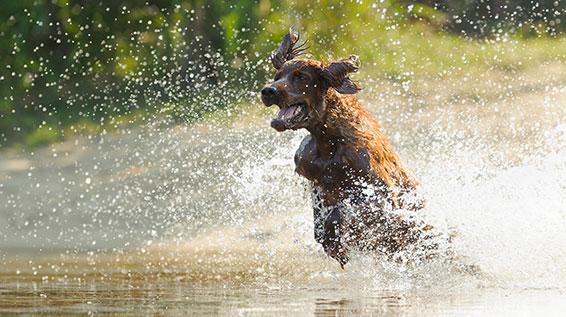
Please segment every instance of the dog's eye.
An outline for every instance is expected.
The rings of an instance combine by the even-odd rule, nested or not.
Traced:
[[[306,80],[307,78],[307,76],[305,74],[301,73],[296,73],[295,76],[295,78],[302,81],[302,80]]]

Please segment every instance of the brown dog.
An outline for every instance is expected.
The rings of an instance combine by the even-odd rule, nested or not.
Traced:
[[[421,208],[423,203],[415,194],[416,181],[409,176],[375,118],[363,108],[355,95],[360,89],[347,75],[358,70],[358,60],[356,56],[329,63],[313,60],[294,59],[304,51],[303,45],[297,46],[299,35],[291,31],[284,38],[280,46],[271,56],[272,64],[278,70],[273,81],[261,90],[262,101],[266,106],[279,105],[280,111],[270,125],[278,131],[304,129],[311,133],[302,142],[295,156],[296,171],[312,183],[314,216],[315,239],[322,244],[326,253],[338,261],[342,267],[348,262],[348,253],[350,249],[378,251],[390,255],[406,250],[425,252],[435,246],[427,243],[417,247],[416,242],[424,239],[431,226],[399,211],[415,211]]]

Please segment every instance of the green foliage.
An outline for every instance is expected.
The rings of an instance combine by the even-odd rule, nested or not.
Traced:
[[[501,1],[404,1],[400,0],[364,1],[325,0],[311,1],[277,0],[236,0],[232,1],[180,0],[125,1],[103,0],[21,0],[4,2],[0,11],[0,56],[3,62],[0,68],[0,146],[20,141],[36,145],[55,140],[65,133],[55,132],[81,123],[86,126],[105,123],[116,117],[127,117],[132,113],[160,111],[163,104],[175,105],[170,112],[188,122],[233,103],[248,99],[271,71],[266,59],[290,26],[295,26],[314,44],[309,51],[314,56],[329,59],[358,54],[373,71],[392,78],[406,73],[433,72],[463,67],[462,58],[444,58],[468,54],[467,63],[480,62],[488,58],[481,44],[456,35],[466,34],[486,36],[504,44],[507,29],[525,37],[544,34],[555,34],[565,29],[559,17],[565,12],[562,1],[535,1],[527,0]],[[548,45],[553,52],[561,47]]]
[[[26,135],[25,140],[25,145],[29,147],[37,147],[37,146],[49,144],[55,141],[60,140],[61,136],[56,128],[48,126],[43,126]]]
[[[425,0],[424,2],[447,13],[450,18],[447,28],[463,34],[477,36],[495,35],[504,31],[509,31],[527,36],[536,36],[542,34],[548,34],[555,35],[566,30],[566,24],[562,17],[566,12],[566,2],[558,0],[477,0],[455,1],[437,0],[429,1]]]

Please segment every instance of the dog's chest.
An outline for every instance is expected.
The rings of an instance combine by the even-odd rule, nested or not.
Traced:
[[[302,141],[299,147],[296,152],[294,157],[295,165],[296,172],[302,176],[312,181],[316,181],[322,174],[326,166],[319,156],[317,148],[316,143],[312,137],[308,134]]]
[[[304,138],[299,147],[295,155],[296,172],[306,178],[320,185],[324,188],[331,187],[342,186],[366,180],[369,173],[369,160],[366,152],[355,151],[344,145],[336,144],[330,145],[327,150],[330,154],[325,157],[321,155],[320,145],[309,135]]]

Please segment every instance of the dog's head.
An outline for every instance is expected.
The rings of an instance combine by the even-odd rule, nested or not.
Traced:
[[[313,127],[318,125],[324,120],[327,108],[324,102],[324,97],[328,89],[332,88],[342,94],[355,94],[360,88],[347,75],[358,70],[358,60],[356,56],[326,64],[315,60],[294,59],[303,52],[305,42],[298,46],[299,38],[297,33],[289,32],[284,38],[278,49],[272,54],[271,59],[273,65],[277,71],[273,81],[264,87],[261,91],[262,102],[267,106],[276,105],[280,108],[277,117],[272,120],[271,126],[278,131]]]

